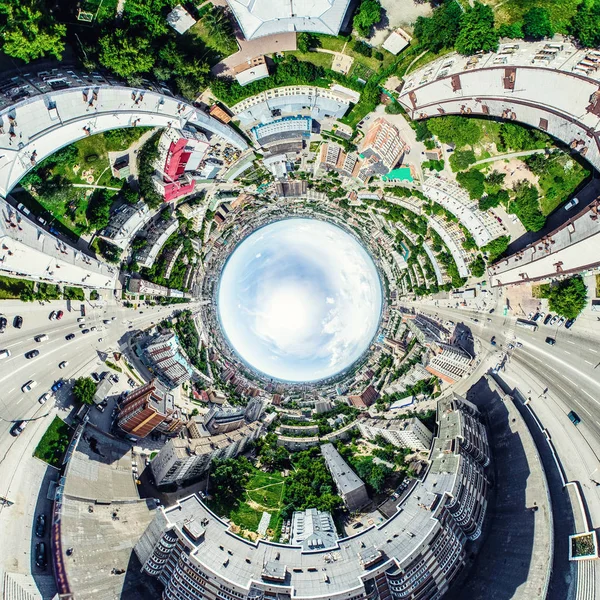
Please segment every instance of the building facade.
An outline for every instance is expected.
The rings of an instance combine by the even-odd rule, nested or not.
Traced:
[[[418,418],[414,417],[410,419],[382,420],[384,419],[362,419],[358,421],[358,428],[365,439],[374,440],[377,436],[381,436],[387,441],[395,446],[409,448],[415,450],[424,451],[430,448],[433,437],[433,434]]]
[[[141,438],[145,437],[155,430],[168,435],[177,435],[183,427],[183,422],[174,403],[174,397],[155,380],[146,384],[133,390],[120,405],[117,420],[118,427],[126,433]]]
[[[425,367],[427,371],[448,383],[454,383],[471,372],[472,368],[473,358],[465,351],[459,347],[439,342],[431,344],[430,349],[431,355],[428,363]]]
[[[181,353],[177,336],[173,333],[167,333],[152,338],[150,342],[145,348],[143,353],[145,360],[152,370],[166,385],[172,389],[180,385],[191,378],[193,373],[192,368],[187,360]]]
[[[272,600],[292,597],[299,600],[429,600],[442,598],[467,561],[468,542],[479,538],[487,506],[488,481],[485,471],[490,459],[486,431],[477,408],[462,398],[455,397],[438,401],[438,434],[431,449],[429,469],[398,506],[396,513],[387,521],[336,541],[336,545],[322,552],[308,551],[301,547],[264,541],[249,542],[230,532],[228,522],[222,520],[209,510],[196,495],[188,497],[169,508],[159,508],[153,521],[135,547],[143,572],[156,578],[164,586],[163,600],[247,600]]]

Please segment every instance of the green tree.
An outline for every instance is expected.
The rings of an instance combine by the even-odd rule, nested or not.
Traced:
[[[320,40],[314,35],[308,32],[302,32],[297,35],[297,47],[300,52],[306,53],[310,51],[311,49],[320,47],[321,45]]]
[[[492,262],[504,253],[507,249],[510,242],[510,236],[502,236],[492,241],[480,249],[488,256],[488,262]]]
[[[503,185],[506,175],[505,173],[502,173],[496,170],[494,170],[486,176],[485,181],[486,186],[490,186],[495,187]]]
[[[243,497],[244,489],[250,470],[250,464],[246,458],[241,457],[236,459],[215,460],[210,475],[210,479],[211,487],[221,503],[232,505],[238,503],[240,498]]]
[[[177,0],[126,0],[124,11],[124,18],[133,26],[144,31],[147,37],[152,38],[156,38],[169,33],[170,29],[166,19],[168,12],[178,3]]]
[[[475,2],[472,8],[468,9],[464,14],[461,20],[461,25],[460,32],[456,40],[455,48],[458,52],[465,55],[470,55],[480,52],[486,52],[497,51],[499,35],[494,26],[494,16],[492,8],[479,2]]]
[[[368,37],[370,34],[371,27],[376,24],[381,20],[381,6],[378,0],[362,0],[357,11],[354,16],[353,22],[353,26],[361,36]]]
[[[452,48],[460,31],[461,20],[463,13],[461,7],[456,0],[445,0],[436,8],[435,8],[431,17],[418,17],[415,23],[414,33],[421,47],[432,52],[437,52],[444,48]]]
[[[500,134],[500,142],[498,146],[501,151],[505,151],[509,150],[518,151],[530,150],[539,148],[543,148],[548,138],[544,133],[515,123],[505,122],[500,127],[499,136]]]
[[[587,288],[582,277],[578,275],[560,282],[551,286],[547,294],[550,310],[568,319],[574,319],[582,312],[587,303]]]
[[[570,33],[578,39],[583,46],[590,47],[596,47],[600,46],[600,2],[597,0],[585,0],[580,3],[574,16],[571,22]]]
[[[468,191],[471,199],[479,199],[484,194],[485,190],[484,184],[485,178],[484,174],[480,171],[475,169],[457,173],[457,182],[461,185]]]
[[[554,36],[555,31],[551,21],[550,13],[546,8],[538,7],[533,7],[524,14],[523,19],[522,31],[526,38],[537,40]]]
[[[73,395],[80,403],[89,405],[93,404],[93,400],[97,387],[95,382],[89,377],[79,377],[76,381],[73,387]]]
[[[482,256],[478,255],[471,263],[469,266],[472,275],[477,278],[482,277],[485,273],[485,266],[486,268],[485,262]]]
[[[151,71],[155,61],[152,45],[148,37],[133,35],[128,31],[123,29],[117,29],[105,35],[99,39],[100,52],[99,57],[101,64],[121,77],[127,78]]]
[[[2,25],[1,47],[3,52],[9,56],[28,62],[35,59],[50,55],[60,60],[65,47],[64,39],[66,32],[66,26],[55,22],[42,0],[0,0],[0,21]]]
[[[110,208],[112,203],[112,199],[105,188],[101,190],[96,190],[91,197],[87,208],[86,213],[90,226],[97,230],[103,229],[108,224],[110,217]]]
[[[516,196],[510,204],[509,210],[517,215],[524,227],[529,231],[538,231],[545,225],[546,219],[539,209],[539,194],[537,188],[527,182],[522,182],[515,188]]]
[[[434,135],[443,143],[454,143],[457,147],[472,146],[479,142],[482,136],[482,130],[477,120],[466,117],[449,115],[451,116],[437,117],[429,120],[428,125],[429,131]]]
[[[523,37],[523,33],[520,24],[516,23],[511,24],[502,24],[498,29],[499,38],[519,39]]]
[[[477,161],[477,158],[472,150],[458,150],[451,154],[449,161],[451,166],[454,171],[459,171],[467,169],[471,165]]]

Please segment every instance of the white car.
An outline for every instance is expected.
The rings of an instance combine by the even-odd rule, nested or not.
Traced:
[[[78,319],[77,317],[77,322],[79,323],[83,323],[85,322],[85,318],[83,317],[79,317]]]
[[[37,382],[33,380],[30,380],[24,384],[21,388],[23,393],[29,392],[34,388],[37,386]]]
[[[61,361],[63,362],[59,363],[59,368],[62,369],[67,367],[69,363],[67,362],[69,361]]]
[[[568,211],[575,207],[579,202],[579,198],[575,197],[571,199],[564,207],[565,210]]]
[[[41,396],[40,396],[39,400],[38,400],[40,404],[44,404],[51,398],[51,394],[49,393],[45,393]]]

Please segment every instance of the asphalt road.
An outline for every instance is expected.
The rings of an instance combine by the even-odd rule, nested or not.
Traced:
[[[49,392],[53,383],[60,379],[70,382],[83,375],[89,375],[104,354],[119,350],[119,340],[129,331],[146,328],[168,316],[181,305],[148,308],[143,306],[136,310],[113,304],[105,305],[86,303],[85,324],[89,330],[92,326],[97,328],[84,335],[77,320],[81,315],[79,309],[80,303],[73,303],[73,310],[68,313],[65,301],[56,301],[45,305],[14,302],[0,304],[0,309],[7,318],[9,323],[5,333],[0,335],[0,349],[8,349],[12,356],[0,360],[0,389],[4,391],[0,396],[0,450],[5,451],[4,447],[8,433],[15,420],[36,418],[48,412],[48,405],[41,405],[38,400],[42,394]],[[65,312],[61,321],[49,321],[51,311],[60,309]],[[65,401],[69,394],[68,385],[57,392],[56,401]],[[16,314],[23,316],[23,327],[19,330],[11,325]],[[31,392],[23,392],[22,387],[29,379],[38,383]],[[41,352],[36,358],[25,359],[25,353],[36,348]],[[42,342],[36,342],[33,337],[45,333],[49,339]],[[68,362],[67,368],[60,369],[59,365],[63,360]],[[65,336],[75,333],[75,338],[68,341]],[[110,324],[104,325],[103,320],[108,320]]]
[[[575,410],[586,424],[595,438],[600,441],[600,344],[589,338],[589,332],[579,331],[577,323],[570,329],[551,327],[541,324],[535,333],[515,326],[516,318],[509,316],[503,316],[501,309],[497,309],[492,315],[485,311],[428,307],[419,307],[420,311],[432,315],[438,314],[457,323],[462,321],[470,327],[474,335],[480,338],[482,347],[490,352],[495,352],[499,362],[506,353],[508,365],[513,361],[535,372],[545,381],[548,388],[560,392],[563,396],[571,399],[570,410]],[[521,341],[522,347],[509,350],[506,344]],[[548,336],[556,339],[556,345],[550,346],[545,341]],[[490,344],[492,336],[496,337],[496,347]]]

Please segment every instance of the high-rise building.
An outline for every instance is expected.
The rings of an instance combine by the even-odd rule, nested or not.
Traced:
[[[175,435],[183,428],[183,423],[175,406],[173,395],[162,387],[155,379],[146,384],[133,390],[120,405],[117,421],[119,428],[126,433],[142,438],[156,430],[168,435]]]
[[[158,156],[155,167],[158,173],[154,179],[155,186],[167,202],[194,192],[195,183],[189,172],[198,170],[210,145],[205,135],[197,131],[168,128],[164,130],[161,136],[158,147]]]
[[[349,395],[348,398],[356,408],[367,408],[377,401],[379,398],[379,394],[375,388],[370,384],[361,394],[357,395]]]
[[[381,436],[387,441],[395,446],[424,451],[430,448],[433,436],[430,430],[417,418],[414,417],[410,419],[396,419],[392,420],[376,419],[362,419],[358,421],[358,427],[362,435],[369,440],[374,440],[377,436]]]
[[[425,369],[434,375],[449,383],[454,383],[459,379],[468,374],[471,370],[473,359],[469,354],[460,347],[439,342],[435,342],[430,345],[431,356]]]
[[[181,353],[177,336],[173,333],[168,333],[153,337],[144,350],[144,357],[146,361],[163,383],[172,389],[180,385],[191,378],[192,374],[192,368],[188,361]]]
[[[372,174],[378,174],[382,175],[386,174],[394,168],[400,160],[405,150],[406,146],[400,135],[399,130],[393,125],[383,118],[378,118],[373,123],[367,132],[360,146],[361,156],[370,160],[370,169]]]

